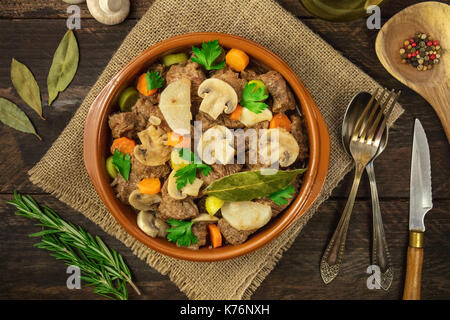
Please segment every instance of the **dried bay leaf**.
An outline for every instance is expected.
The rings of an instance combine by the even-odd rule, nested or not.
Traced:
[[[28,68],[28,67],[13,58],[11,65],[11,80],[16,90],[21,98],[34,110],[38,113],[41,118],[45,120],[42,115],[42,106],[39,87],[32,73]]]
[[[74,78],[78,67],[79,57],[79,52],[77,40],[72,30],[68,30],[55,51],[51,67],[47,79],[47,84],[49,99],[48,104],[50,105],[55,100],[59,93],[65,90]]]
[[[9,126],[15,129],[26,133],[30,133],[36,135],[41,141],[42,139],[36,132],[34,127],[29,119],[23,111],[19,109],[17,105],[10,101],[4,98],[0,98],[0,121]]]
[[[259,171],[247,171],[229,175],[215,181],[205,189],[204,194],[208,195],[212,195],[220,199],[228,201],[249,201],[255,199],[266,197],[279,190],[284,188],[292,182],[298,174],[304,173],[307,169],[297,169],[293,170],[279,170],[274,174],[268,175],[264,175]]]

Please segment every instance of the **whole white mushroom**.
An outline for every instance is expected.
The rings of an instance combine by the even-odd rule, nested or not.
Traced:
[[[95,19],[101,23],[109,25],[113,25],[118,24],[124,21],[128,15],[130,11],[130,0],[87,0],[87,5],[89,10],[91,14]]]

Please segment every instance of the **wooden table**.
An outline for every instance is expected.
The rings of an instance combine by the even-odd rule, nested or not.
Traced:
[[[410,159],[414,117],[420,119],[427,133],[431,150],[434,208],[426,217],[425,256],[423,271],[423,299],[450,299],[450,188],[449,179],[450,149],[439,120],[426,101],[391,77],[378,62],[373,48],[377,30],[368,30],[364,20],[347,23],[329,23],[310,16],[296,0],[281,0],[280,3],[349,59],[384,86],[403,90],[400,100],[406,111],[391,131],[388,147],[376,162],[376,172],[385,229],[391,252],[395,276],[389,291],[367,289],[366,283],[368,276],[365,271],[370,264],[371,229],[372,225],[370,192],[366,176],[360,188],[349,230],[344,266],[338,278],[329,285],[324,285],[319,275],[319,262],[323,251],[338,221],[351,186],[352,174],[348,175],[311,220],[275,268],[253,295],[253,299],[400,299],[402,294],[408,233]],[[37,201],[54,209],[64,218],[98,235],[125,257],[143,294],[140,298],[130,290],[130,299],[182,299],[186,298],[168,278],[159,274],[133,255],[122,243],[106,234],[83,216],[32,184],[28,179],[27,172],[45,153],[64,128],[124,38],[151,4],[150,0],[134,0],[130,17],[121,25],[105,26],[92,19],[83,3],[81,29],[76,32],[81,50],[81,61],[75,79],[66,92],[62,93],[52,107],[43,106],[47,121],[40,120],[19,98],[10,81],[10,62],[13,57],[29,66],[33,71],[46,101],[46,78],[54,50],[66,30],[67,4],[57,0],[2,0],[0,6],[0,95],[17,103],[30,117],[45,141],[40,142],[35,137],[18,132],[0,124],[1,148],[0,181],[0,275],[0,299],[101,299],[88,287],[72,291],[66,288],[66,267],[43,251],[32,246],[37,240],[26,236],[38,230],[31,221],[13,214],[13,208],[4,204],[5,200],[11,199],[14,190],[33,195]],[[421,1],[389,1],[382,9],[383,22],[407,5]]]

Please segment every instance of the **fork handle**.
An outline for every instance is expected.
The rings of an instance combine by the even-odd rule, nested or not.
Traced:
[[[373,233],[372,256],[372,264],[379,266],[381,272],[380,279],[380,285],[384,290],[388,290],[391,285],[393,278],[393,272],[391,266],[391,261],[387,243],[385,236],[379,201],[376,183],[373,161],[372,161],[365,167],[369,178],[372,202],[373,220]]]
[[[325,284],[329,283],[338,275],[343,258],[347,233],[348,228],[351,215],[361,178],[364,169],[364,165],[360,163],[356,163],[355,175],[351,191],[350,193],[345,207],[335,231],[322,257],[320,267],[321,276]]]

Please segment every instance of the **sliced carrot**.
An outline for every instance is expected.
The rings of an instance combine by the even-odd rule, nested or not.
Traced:
[[[240,119],[242,112],[243,108],[241,107],[243,106],[237,105],[235,110],[230,114],[230,119],[233,120],[240,120]]]
[[[135,141],[126,137],[122,137],[114,140],[111,146],[111,153],[114,154],[114,152],[117,148],[121,153],[125,154],[127,153],[131,155],[132,155],[134,151],[134,149],[136,145]]]
[[[210,224],[208,225],[211,243],[213,248],[216,248],[222,246],[222,236],[220,232],[220,229],[214,224]]]
[[[237,49],[232,48],[228,53],[227,53],[225,58],[227,65],[231,67],[234,70],[240,72],[244,70],[247,66],[249,62],[249,57],[244,51]]]
[[[139,192],[142,194],[156,194],[160,192],[161,190],[161,183],[159,179],[160,178],[145,178],[139,182],[138,185]]]
[[[137,90],[142,94],[146,96],[150,96],[156,93],[157,89],[148,90],[147,83],[146,73],[144,73],[140,76],[139,76],[137,84]]]
[[[188,136],[183,136],[178,134],[174,132],[170,132],[169,131],[167,140],[165,144],[169,146],[181,148],[189,148],[190,146],[190,137]]]
[[[270,128],[283,128],[288,131],[290,131],[290,128],[291,122],[287,116],[283,113],[277,113],[279,114],[275,114],[270,122]]]

